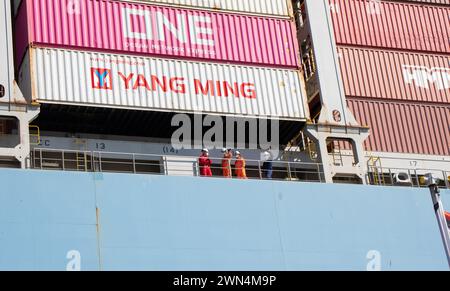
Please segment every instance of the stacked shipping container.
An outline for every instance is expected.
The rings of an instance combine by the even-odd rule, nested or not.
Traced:
[[[409,1],[349,0],[330,0],[334,27],[345,91],[349,106],[360,123],[372,127],[372,135],[366,143],[367,149],[371,151],[392,152],[450,156],[450,0],[424,1]]]
[[[268,0],[248,0],[244,1],[240,0],[136,0],[141,2],[150,4],[185,7],[193,9],[206,10],[225,11],[228,13],[256,15],[260,15],[283,18],[289,18],[292,11],[290,1]],[[14,15],[16,15],[22,0],[14,0]],[[133,0],[122,0],[125,2],[133,2]],[[76,7],[77,4],[75,0],[72,7]],[[447,0],[436,0],[439,1],[449,1]]]
[[[40,102],[169,111],[214,113],[224,115],[245,115],[296,120],[306,120],[303,82],[299,73],[298,50],[295,25],[289,18],[288,0],[267,1],[262,6],[260,0],[245,1],[161,1],[69,0],[23,0],[18,10],[16,18],[16,61],[21,64],[22,87],[27,95]],[[214,8],[213,2],[228,11],[202,10],[198,8]],[[191,8],[181,8],[172,4],[183,5]],[[236,12],[250,13],[245,15]]]
[[[295,36],[295,24],[289,21],[270,18],[256,17],[209,12],[113,1],[79,0],[80,11],[70,11],[63,1],[43,1],[35,0],[26,2],[17,17],[18,23],[16,32],[17,56],[22,58],[27,47],[30,43],[35,46],[70,48],[85,50],[97,50],[107,52],[132,53],[145,55],[175,57],[212,61],[220,61],[289,67],[298,68],[298,59],[295,53],[298,45]]]

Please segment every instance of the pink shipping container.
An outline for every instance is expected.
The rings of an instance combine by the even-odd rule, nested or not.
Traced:
[[[379,50],[358,48],[340,47],[338,49],[342,76],[346,95],[355,97],[376,98],[395,100],[416,101],[444,103],[450,104],[450,55],[437,55],[410,53],[397,51]]]
[[[410,3],[386,1],[360,0],[330,0],[333,6],[332,12],[337,44],[341,44],[390,48],[431,52],[435,52],[450,53],[450,6],[428,5],[416,3]]]
[[[417,103],[370,101],[362,99],[348,98],[347,102],[349,107],[354,114],[357,120],[363,125],[367,125],[371,127],[371,135],[366,142],[366,149],[370,151],[379,152],[409,153],[418,154],[450,156],[450,106],[446,105],[432,105]]]
[[[200,60],[220,61],[297,68],[299,63],[295,23],[289,20],[202,11],[159,6],[135,2],[125,2],[109,0],[79,0],[77,6],[71,0],[24,0],[16,19],[16,34],[17,64],[20,64],[28,45],[46,46],[87,50],[94,50],[143,55],[189,58]]]

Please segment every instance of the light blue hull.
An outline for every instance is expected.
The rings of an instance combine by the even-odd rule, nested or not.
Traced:
[[[73,250],[80,255],[79,264],[82,270],[364,270],[379,264],[382,270],[448,270],[446,258],[428,190],[397,187],[381,187],[231,180],[175,177],[10,170],[0,170],[0,270],[65,270],[72,260],[68,253]],[[444,200],[450,210],[450,193],[445,192]]]

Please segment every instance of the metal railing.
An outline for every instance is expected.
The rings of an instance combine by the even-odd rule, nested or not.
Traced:
[[[188,156],[167,156],[148,154],[84,151],[64,150],[34,148],[30,157],[30,166],[32,169],[89,172],[106,172],[140,174],[167,175],[192,176],[200,176],[200,167],[198,161],[198,157]],[[272,177],[268,179],[267,175],[268,171],[264,169],[264,162],[259,160],[246,160],[246,175],[248,179],[258,179],[262,180],[267,179],[275,180],[311,182],[324,182],[324,178],[321,164],[316,163],[277,161],[271,161],[272,165]],[[231,177],[225,177],[223,171],[222,162],[223,158],[217,158],[211,157],[212,164],[210,168],[215,178],[238,178],[237,171],[234,159],[230,161],[230,166],[228,170],[231,172]]]
[[[370,184],[374,185],[385,186],[408,186],[421,188],[424,187],[428,187],[423,179],[426,174],[432,173],[435,178],[438,179],[439,185],[437,185],[441,188],[445,188],[450,189],[450,171],[446,171],[441,169],[423,169],[417,168],[413,169],[409,168],[397,168],[387,167],[369,166],[368,171],[367,177]]]
[[[91,172],[102,172],[163,175],[186,176],[200,176],[200,168],[197,157],[189,156],[170,156],[147,154],[112,152],[80,151],[34,148],[30,156],[30,167],[34,169]],[[426,174],[431,173],[440,181],[439,187],[450,189],[450,171],[439,169],[430,169],[392,168],[369,165],[366,178],[368,184],[382,186],[428,187],[422,179]],[[272,167],[272,180],[314,182],[325,183],[322,163],[279,161],[271,161]],[[264,168],[264,161],[256,160],[246,160],[246,175],[248,179],[257,179],[262,180],[267,179],[267,172]],[[211,157],[212,164],[210,168],[215,178],[238,178],[234,159],[230,161],[229,171],[232,177],[224,177],[222,162],[222,158]]]

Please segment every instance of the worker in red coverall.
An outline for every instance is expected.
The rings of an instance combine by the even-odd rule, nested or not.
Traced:
[[[236,176],[240,179],[247,179],[246,168],[246,162],[244,158],[240,152],[238,150],[236,153],[236,157],[235,168]]]
[[[231,149],[223,149],[222,151],[224,155],[222,161],[222,163],[223,177],[228,178],[232,178],[231,161],[233,154]]]
[[[211,166],[212,163],[209,157],[209,150],[207,149],[203,149],[200,157],[199,158],[200,175],[204,177],[212,177],[212,173]]]

